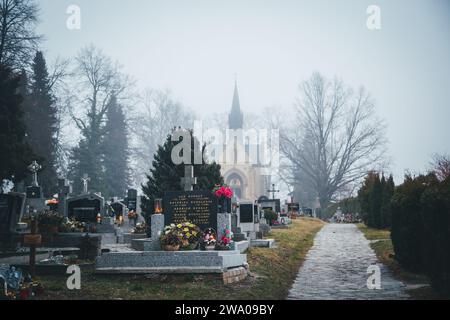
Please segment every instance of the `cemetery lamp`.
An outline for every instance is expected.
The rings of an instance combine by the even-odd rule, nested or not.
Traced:
[[[154,206],[154,213],[157,214],[161,214],[163,213],[162,206],[162,199],[155,199]]]

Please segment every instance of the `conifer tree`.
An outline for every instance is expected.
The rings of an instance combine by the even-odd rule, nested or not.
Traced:
[[[391,201],[394,194],[395,188],[394,180],[392,175],[391,174],[387,180],[386,179],[385,185],[383,189],[383,196],[381,208],[382,223],[381,227],[384,228],[390,228],[391,226],[391,218],[392,214],[391,207]]]
[[[102,145],[104,173],[105,191],[105,197],[121,196],[125,196],[127,190],[129,185],[129,153],[128,144],[127,125],[124,113],[115,96],[113,96],[110,101],[106,115],[106,124],[104,130],[104,136]]]
[[[145,196],[142,205],[143,211],[148,215],[153,214],[154,206],[154,199],[162,198],[165,191],[183,191],[180,181],[184,174],[184,164],[175,165],[172,160],[172,149],[178,142],[171,142],[171,135],[168,136],[163,146],[160,145],[154,157],[153,166],[147,176],[148,180],[146,184],[142,185],[142,189]],[[194,174],[197,178],[197,185],[194,186],[194,190],[201,189],[212,190],[215,185],[224,183],[223,178],[220,172],[221,166],[214,162],[210,164],[205,163],[194,165]],[[190,131],[192,147],[191,162],[193,164],[194,154],[194,149],[198,144],[194,142],[192,131]],[[202,148],[202,155],[205,151],[205,145]]]
[[[51,81],[48,72],[46,62],[42,53],[38,51],[35,56],[32,66],[33,71],[31,75],[29,87],[29,93],[24,98],[24,102],[26,117],[26,123],[27,139],[34,153],[40,158],[43,168],[39,175],[39,182],[43,189],[45,195],[50,196],[57,192],[56,156],[58,143],[57,138],[58,122],[56,100],[51,89]]]
[[[5,179],[10,180],[14,182],[18,182],[22,180],[28,175],[27,166],[35,159],[31,149],[25,140],[25,131],[24,116],[22,106],[23,99],[20,94],[20,76],[14,75],[11,70],[7,67],[0,65],[0,156],[0,192],[3,192],[2,186]]]

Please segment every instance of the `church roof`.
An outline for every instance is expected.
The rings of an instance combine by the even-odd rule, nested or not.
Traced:
[[[240,103],[238,89],[237,82],[235,82],[235,86],[233,99],[231,111],[229,115],[229,128],[232,129],[242,129],[243,127],[243,114],[240,107]]]

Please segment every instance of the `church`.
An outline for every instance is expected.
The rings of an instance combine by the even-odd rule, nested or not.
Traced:
[[[221,166],[222,175],[226,184],[233,189],[235,195],[238,200],[246,200],[253,201],[262,196],[267,196],[270,188],[271,178],[266,168],[258,162],[250,161],[250,152],[251,148],[249,139],[243,138],[233,137],[232,145],[224,148],[232,151],[232,156],[222,161]],[[237,132],[244,132],[244,117],[241,108],[237,83],[235,83],[234,93],[231,110],[228,117],[228,128]],[[260,146],[254,146],[257,148]],[[228,152],[226,150],[224,154]]]

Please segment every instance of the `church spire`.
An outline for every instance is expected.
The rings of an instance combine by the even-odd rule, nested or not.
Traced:
[[[240,108],[240,103],[238,89],[237,82],[237,78],[235,81],[235,86],[233,99],[231,111],[229,115],[229,128],[232,129],[242,129],[243,127],[243,114]]]

